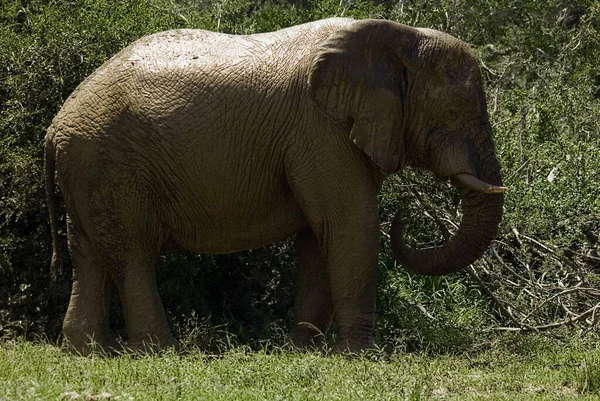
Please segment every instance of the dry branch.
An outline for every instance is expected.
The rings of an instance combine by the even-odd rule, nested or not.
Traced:
[[[522,327],[499,327],[493,329],[499,331],[540,331],[557,328],[562,326],[571,325],[581,321],[585,319],[589,316],[595,315],[596,311],[600,308],[600,302],[598,304],[584,312],[578,315],[571,319],[566,320],[561,322],[555,322],[544,325],[530,327],[526,326]]]
[[[596,288],[587,282],[590,275],[589,265],[600,263],[600,258],[573,252],[568,258],[562,249],[546,243],[542,240],[518,231],[517,228],[512,228],[510,236],[518,242],[518,247],[511,246],[508,239],[495,241],[490,248],[490,253],[475,264],[476,269],[471,266],[466,269],[466,273],[482,290],[497,308],[505,325],[491,329],[497,331],[516,331],[520,332],[543,331],[570,325],[577,325],[585,332],[592,330],[598,322],[600,314],[600,288]],[[424,211],[427,217],[433,220],[440,229],[446,239],[452,237],[458,228],[457,216],[443,214],[425,197],[420,194],[415,183],[408,179],[410,191]],[[518,170],[524,169],[528,164],[526,160]],[[521,124],[527,115],[525,110],[522,115]],[[503,247],[510,252],[502,252]],[[588,264],[582,261],[593,262]]]

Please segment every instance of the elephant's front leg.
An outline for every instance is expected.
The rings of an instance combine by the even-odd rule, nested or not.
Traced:
[[[375,211],[375,216],[367,219],[354,219],[326,228],[324,239],[324,249],[330,283],[331,295],[337,327],[337,340],[333,351],[356,352],[373,347],[373,334],[376,306],[377,263],[379,250],[379,222]]]
[[[315,257],[315,245],[305,247],[305,251],[300,258],[301,263],[300,270],[299,297],[306,296],[297,307],[296,324],[306,320],[324,333],[328,324],[327,315],[330,299],[337,328],[337,340],[333,350],[356,352],[373,346],[373,334],[376,298],[377,264],[379,249],[379,224],[376,186],[363,177],[355,178],[355,182],[344,183],[343,187],[333,185],[322,187],[309,186],[304,193],[299,187],[293,187],[318,244],[322,259]],[[328,280],[329,284],[329,294],[323,283]],[[301,334],[297,326],[294,334]],[[301,236],[299,241],[308,241]],[[325,269],[321,268],[320,263],[324,263]],[[317,286],[310,291],[309,286]],[[316,182],[306,180],[300,182]]]
[[[295,246],[298,262],[298,287],[295,301],[294,324],[292,335],[292,341],[296,347],[305,349],[310,348],[322,348],[325,344],[326,335],[333,318],[333,308],[329,281],[326,264],[317,239],[311,229],[307,227],[298,233],[296,237]]]

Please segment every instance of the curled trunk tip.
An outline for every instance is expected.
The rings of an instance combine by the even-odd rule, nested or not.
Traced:
[[[413,273],[431,276],[436,276],[450,274],[462,270],[482,256],[496,235],[502,215],[503,195],[496,193],[492,194],[470,192],[463,199],[463,217],[458,230],[447,242],[439,246],[421,249],[414,249],[406,244],[404,236],[406,221],[397,213],[392,223],[391,236],[392,252],[396,260],[407,270]]]

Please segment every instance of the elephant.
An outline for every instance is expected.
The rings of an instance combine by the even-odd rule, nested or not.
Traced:
[[[156,262],[162,250],[186,250],[201,254],[225,254],[260,247],[295,235],[298,274],[291,342],[299,348],[322,347],[333,320],[338,328],[333,351],[356,352],[373,347],[380,232],[377,196],[385,178],[408,167],[429,169],[440,179],[449,179],[462,198],[463,217],[459,228],[452,238],[437,247],[418,249],[405,244],[402,218],[394,218],[391,234],[393,255],[404,268],[417,274],[440,275],[459,271],[480,258],[496,235],[502,215],[504,192],[478,61],[468,44],[437,30],[412,27],[388,20],[332,18],[261,34],[231,35],[196,29],[169,30],[140,38],[116,54],[78,86],[63,105],[45,134],[46,188],[53,244],[51,268],[54,277],[61,262],[57,224],[56,186],[60,187],[66,211],[68,248],[73,267],[72,293],[63,324],[63,339],[80,353],[90,352],[90,340],[107,349],[117,345],[108,324],[109,296],[115,285],[124,311],[128,350],[158,350],[177,345],[169,327],[156,283]]]

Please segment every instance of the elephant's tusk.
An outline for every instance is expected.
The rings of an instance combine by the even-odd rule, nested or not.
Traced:
[[[490,194],[496,194],[503,193],[509,188],[502,186],[496,186],[482,181],[470,174],[464,173],[456,174],[451,178],[455,179],[463,185],[468,188],[475,191]]]

